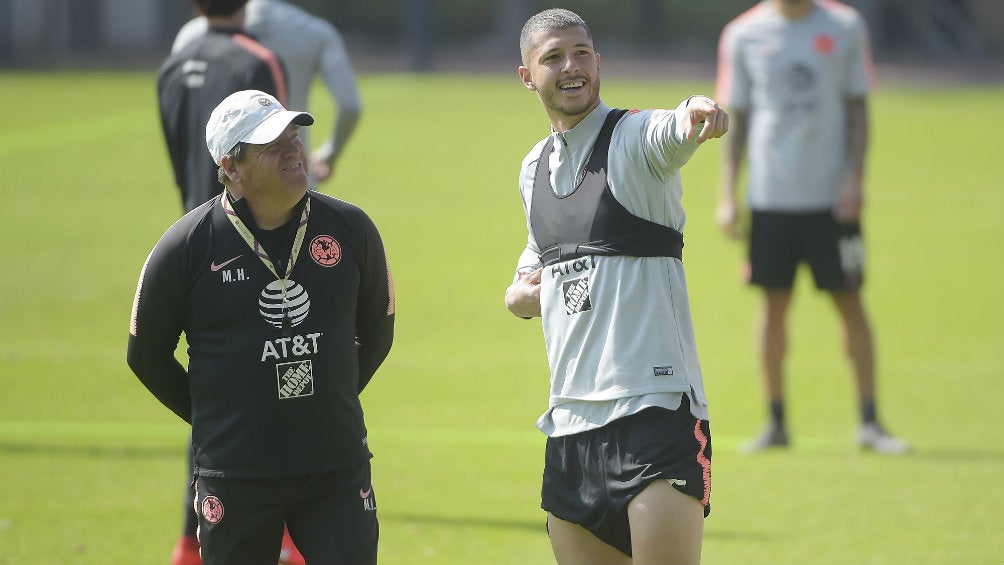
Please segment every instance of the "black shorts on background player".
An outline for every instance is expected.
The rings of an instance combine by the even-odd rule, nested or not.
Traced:
[[[750,283],[767,288],[792,289],[798,264],[805,262],[811,270],[818,289],[833,291],[857,291],[863,282],[864,266],[860,222],[838,223],[829,210],[803,213],[754,211],[752,213],[751,236],[749,254],[751,270]]]

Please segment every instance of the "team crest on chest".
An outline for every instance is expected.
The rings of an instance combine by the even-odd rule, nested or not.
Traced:
[[[339,263],[342,255],[341,246],[333,237],[326,235],[319,235],[312,239],[309,246],[309,251],[312,259],[319,265],[323,267],[331,267]]]

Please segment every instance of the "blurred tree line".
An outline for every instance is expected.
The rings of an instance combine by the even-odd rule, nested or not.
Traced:
[[[715,47],[721,29],[728,21],[756,4],[758,0],[567,0],[563,2],[532,0],[370,0],[366,2],[334,2],[330,0],[291,0],[314,13],[326,17],[349,36],[362,36],[375,43],[398,44],[422,49],[434,45],[466,44],[475,48],[514,50],[522,23],[533,13],[558,5],[579,13],[606,45],[631,46],[639,48],[669,46],[706,51]],[[879,54],[925,54],[943,58],[984,56],[1004,49],[1004,0],[843,0],[864,15],[871,29],[874,50]]]
[[[759,0],[470,0],[287,0],[331,21],[344,34],[352,52],[402,56],[411,70],[429,69],[434,55],[516,58],[519,32],[528,16],[559,4],[582,15],[598,37],[602,50],[629,49],[663,58],[670,49],[674,57],[693,60],[713,59],[720,31],[728,21],[755,5]],[[192,16],[192,0],[0,0],[0,67],[46,65],[101,64],[124,66],[161,59],[181,25]],[[1004,0],[842,0],[860,10],[871,28],[873,47],[877,58],[909,57],[931,62],[954,63],[990,59],[1004,53]]]

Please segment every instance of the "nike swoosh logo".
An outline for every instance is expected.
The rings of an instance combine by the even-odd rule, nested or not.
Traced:
[[[372,486],[367,490],[360,489],[359,493],[361,498],[365,499],[369,497],[372,492]]]
[[[242,257],[242,254],[237,256],[218,264],[214,262],[211,263],[210,268],[212,272],[216,272],[223,268],[227,265],[233,262]]]

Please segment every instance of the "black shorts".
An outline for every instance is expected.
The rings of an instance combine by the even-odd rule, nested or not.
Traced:
[[[699,500],[704,506],[705,517],[710,513],[711,465],[712,446],[708,422],[696,419],[690,412],[688,399],[685,395],[682,405],[675,411],[659,408],[648,408],[636,414],[619,419],[603,427],[568,436],[548,438],[546,444],[541,507],[558,518],[582,526],[601,540],[628,555],[632,555],[630,529],[627,508],[631,500],[655,480],[666,479],[678,490]]]
[[[804,213],[768,212],[753,210],[749,256],[751,270],[750,282],[761,287],[787,289],[792,288],[797,267],[803,261],[808,264],[812,272],[817,288],[830,291],[856,291],[862,286],[864,273],[864,256],[860,222],[840,223],[835,220],[830,210]]]
[[[376,563],[379,530],[376,512],[376,500],[370,478],[370,463],[366,462],[360,466],[307,477],[272,479],[243,479],[198,477],[196,481],[195,509],[199,519],[199,538],[204,565],[274,565],[278,562],[284,523],[288,527],[291,537],[308,562],[326,565],[363,565]]]

